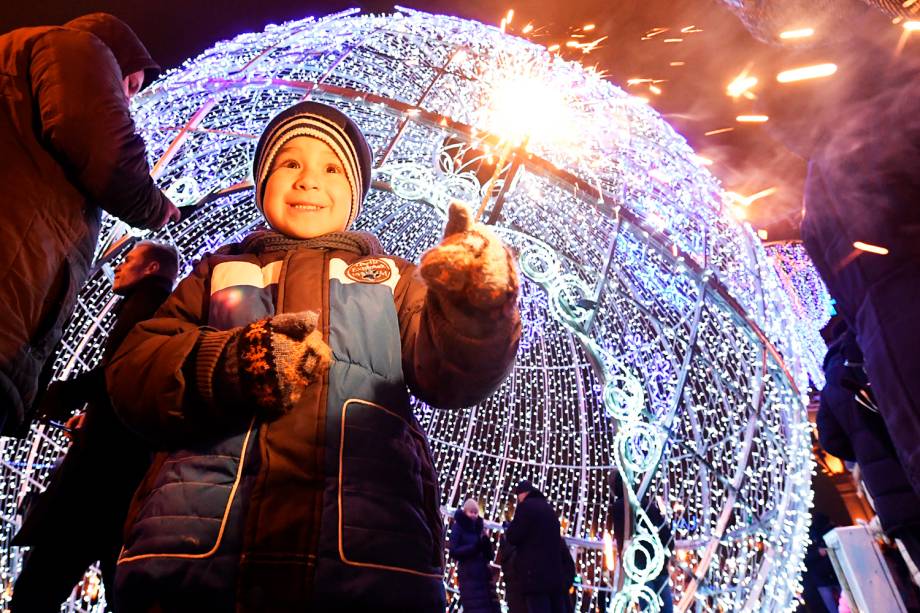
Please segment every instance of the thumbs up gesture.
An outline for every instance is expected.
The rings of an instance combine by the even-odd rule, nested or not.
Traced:
[[[518,294],[519,282],[513,256],[496,235],[486,226],[480,223],[474,223],[471,211],[467,206],[455,201],[450,205],[443,239],[439,245],[422,255],[420,273],[429,289],[456,306],[488,311],[515,303]]]

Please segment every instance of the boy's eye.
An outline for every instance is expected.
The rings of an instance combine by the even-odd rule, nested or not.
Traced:
[[[286,159],[278,162],[277,168],[299,168],[299,164],[296,160],[292,159]]]
[[[341,167],[335,164],[328,164],[326,168],[326,172],[329,173],[338,173],[342,171]]]

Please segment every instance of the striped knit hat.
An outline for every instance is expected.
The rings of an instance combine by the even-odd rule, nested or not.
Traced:
[[[277,153],[291,139],[302,136],[315,138],[327,144],[342,162],[352,193],[351,207],[346,228],[352,224],[360,212],[362,202],[370,187],[372,153],[360,129],[349,117],[334,107],[311,101],[305,101],[285,109],[271,120],[263,131],[256,148],[253,163],[253,178],[256,190],[255,201],[259,211],[263,210],[263,198],[265,186]]]

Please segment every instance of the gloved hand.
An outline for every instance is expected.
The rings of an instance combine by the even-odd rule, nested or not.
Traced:
[[[503,307],[516,301],[519,285],[518,277],[513,257],[497,236],[482,223],[474,223],[470,209],[457,201],[450,204],[443,240],[439,245],[423,254],[420,265],[420,273],[430,289],[454,305],[485,311]]]
[[[227,352],[235,352],[237,360],[228,359],[224,366],[238,369],[240,391],[270,416],[277,416],[291,410],[306,386],[322,377],[332,361],[332,352],[323,340],[321,331],[316,329],[318,317],[314,311],[304,311],[295,313],[285,313],[254,322],[242,328],[238,336],[228,345]]]

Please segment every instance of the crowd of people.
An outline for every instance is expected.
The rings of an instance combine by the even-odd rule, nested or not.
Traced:
[[[15,542],[31,548],[13,592],[13,613],[55,611],[89,564],[100,559],[105,588],[116,609],[127,611],[444,611],[443,534],[437,475],[424,433],[410,409],[409,392],[438,408],[466,407],[484,399],[502,382],[513,364],[521,331],[515,261],[500,239],[459,204],[451,205],[443,239],[415,264],[385,253],[374,235],[350,230],[370,187],[372,153],[356,122],[332,106],[303,101],[268,121],[254,151],[254,199],[266,226],[202,259],[174,289],[180,266],[175,248],[148,240],[134,243],[116,270],[112,290],[122,298],[98,368],[51,384],[53,353],[93,264],[102,210],[137,228],[158,229],[179,220],[179,211],[152,181],[144,147],[128,111],[131,98],[160,70],[128,25],[110,15],[93,13],[60,26],[24,28],[0,36],[0,196],[0,433],[20,437],[35,419],[66,421],[74,442],[47,489],[31,506]],[[804,82],[765,99],[776,135],[809,161],[803,238],[843,317],[826,359],[827,381],[818,418],[821,443],[833,454],[859,465],[884,530],[919,560],[920,498],[920,326],[910,307],[920,299],[920,185],[914,170],[920,147],[920,122],[915,111],[920,62],[878,43],[889,17],[857,0],[828,5],[836,25],[801,54],[834,54],[842,71],[833,88]],[[511,613],[567,612],[575,568],[553,507],[533,484],[524,480],[514,490],[518,505],[495,555],[476,502],[468,499],[454,515],[448,550],[457,563],[461,601],[466,611],[499,612],[494,565],[502,569]],[[766,2],[741,2],[746,21],[761,36],[781,10],[762,10]],[[611,513],[618,540],[628,531],[628,506],[613,475]],[[671,609],[666,567],[649,585]],[[104,495],[88,500],[80,493],[89,479],[102,480]],[[887,256],[853,250],[856,241],[883,245]],[[672,540],[665,515],[652,519],[664,544]]]

